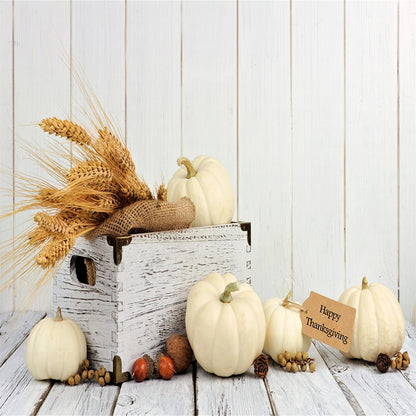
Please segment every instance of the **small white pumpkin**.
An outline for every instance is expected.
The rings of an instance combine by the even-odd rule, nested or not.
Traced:
[[[231,180],[225,167],[215,158],[201,155],[195,158],[192,162],[183,156],[176,161],[181,168],[177,170],[169,182],[167,188],[167,200],[170,202],[176,202],[184,197],[188,197],[195,205],[195,219],[191,225],[193,227],[205,226],[229,223],[232,219],[234,212],[234,194]]]
[[[356,309],[356,314],[353,329],[353,333],[349,353],[342,353],[349,358],[354,358],[363,359],[371,362],[375,362],[379,353],[385,353],[391,357],[400,350],[403,344],[405,336],[405,323],[403,314],[399,303],[394,295],[387,287],[381,284],[373,282],[370,285],[364,276],[361,286],[354,286],[344,291],[338,301]]]
[[[75,322],[68,318],[62,318],[61,310],[58,306],[55,320],[48,317],[35,324],[29,336],[26,347],[25,354],[27,368],[34,378],[38,380],[51,379],[64,381],[78,372],[80,365],[87,355],[86,339],[81,329]]]
[[[261,352],[263,347],[265,334],[265,322],[261,301],[249,284],[238,285],[237,278],[228,272],[222,276],[218,273],[210,273],[206,278],[193,286],[188,296],[186,312],[186,332],[197,361],[205,371],[224,377],[244,373],[252,364],[254,360]]]
[[[289,301],[291,294],[291,290],[284,300],[276,297],[268,299],[263,305],[266,323],[266,332],[264,348],[264,352],[270,356],[276,363],[278,355],[287,351],[291,353],[295,353],[301,351],[308,351],[311,344],[311,338],[302,333],[302,325],[300,316],[301,304]]]

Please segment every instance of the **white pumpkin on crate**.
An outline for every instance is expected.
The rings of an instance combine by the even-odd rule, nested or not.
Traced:
[[[264,345],[265,329],[264,315],[261,301],[250,285],[245,283],[238,285],[237,278],[228,272],[222,276],[218,273],[210,273],[205,279],[195,284],[190,291],[188,296],[185,321],[187,336],[197,361],[205,371],[224,377],[241,374],[248,370],[257,356],[261,354]]]
[[[377,357],[379,353],[384,353],[391,357],[395,354],[400,351],[405,339],[405,320],[399,303],[391,291],[384,285],[374,282],[368,284],[367,278],[363,277],[361,286],[355,286],[348,289],[343,292],[339,299],[340,302],[355,308],[356,312],[350,349],[348,353],[342,353],[349,358],[357,358],[372,362],[376,362]]]
[[[278,355],[287,351],[292,354],[298,352],[308,351],[311,344],[311,338],[302,333],[302,325],[300,315],[302,307],[300,303],[294,302],[289,300],[291,296],[291,290],[287,296],[283,299],[277,297],[271,298],[264,302],[263,305],[266,323],[266,331],[265,342],[263,350],[267,354],[275,361],[278,362]]]
[[[72,320],[62,316],[60,308],[58,306],[55,320],[47,317],[36,324],[30,333],[27,343],[25,353],[26,364],[29,371],[35,379],[40,380],[51,379],[64,381],[77,373],[82,362],[87,356],[87,351],[86,340],[84,334],[78,325]]]
[[[181,168],[177,170],[169,182],[167,188],[167,200],[170,202],[176,202],[180,200],[184,197],[188,197],[195,205],[195,219],[190,226],[195,227],[224,224],[228,223],[232,220],[234,212],[234,195],[232,183],[228,173],[224,166],[215,158],[202,155],[195,158],[192,162],[183,156],[176,161]]]

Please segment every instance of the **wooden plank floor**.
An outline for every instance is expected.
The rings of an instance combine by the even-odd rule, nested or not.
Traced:
[[[390,371],[384,374],[379,373],[374,365],[360,361],[346,359],[336,350],[318,342],[312,344],[309,355],[316,359],[317,369],[315,373],[287,373],[272,362],[267,378],[263,380],[256,377],[252,368],[246,374],[225,379],[208,374],[196,365],[184,375],[177,375],[169,381],[155,379],[141,383],[132,381],[121,385],[100,387],[96,382],[84,383],[73,387],[57,382],[34,380],[27,371],[24,359],[24,351],[27,336],[34,324],[45,316],[40,312],[27,312],[17,320],[14,314],[0,314],[0,415],[139,415],[143,414],[164,415],[294,415],[416,415],[416,370],[413,361],[406,371]],[[412,360],[416,360],[416,329],[408,323],[405,345],[402,350],[407,350]]]

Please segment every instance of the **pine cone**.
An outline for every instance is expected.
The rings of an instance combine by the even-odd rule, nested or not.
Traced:
[[[380,353],[377,358],[376,363],[377,368],[380,372],[384,373],[387,372],[391,365],[391,361],[390,357],[386,354],[382,353]]]
[[[257,376],[261,378],[267,377],[266,376],[268,372],[268,361],[267,357],[263,354],[260,354],[255,360],[253,364],[254,364],[254,371],[256,375]]]

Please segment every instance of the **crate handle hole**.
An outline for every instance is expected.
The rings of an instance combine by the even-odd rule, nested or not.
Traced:
[[[74,255],[71,259],[71,274],[76,277],[76,278],[80,283],[87,284],[91,286],[94,286],[96,282],[96,267],[94,262],[92,259],[81,256]]]

